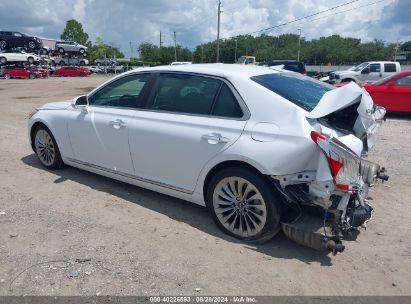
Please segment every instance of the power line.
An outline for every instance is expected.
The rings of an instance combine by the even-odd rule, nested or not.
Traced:
[[[341,7],[360,1],[358,0],[353,0],[343,4],[321,11],[299,18],[295,19],[291,21],[287,22],[274,26],[258,30],[244,34],[241,35],[250,35],[269,30],[284,26],[298,21],[312,17],[329,11],[334,10]],[[231,38],[236,37],[234,36],[232,37],[228,37]]]

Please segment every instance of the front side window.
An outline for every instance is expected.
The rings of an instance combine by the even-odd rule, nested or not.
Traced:
[[[132,75],[121,78],[107,85],[98,91],[93,94],[89,99],[89,105],[96,106],[121,107],[130,108],[138,108],[139,105],[140,95],[145,85],[148,81],[150,74],[138,74],[136,75]]]
[[[193,114],[208,115],[210,114],[215,96],[221,84],[221,81],[213,78],[183,74],[171,74],[161,74],[159,75],[148,99],[147,108],[162,111]]]
[[[407,76],[400,77],[395,80],[396,85],[401,86],[411,86],[411,75],[407,75]]]
[[[370,64],[370,72],[380,72],[381,70],[380,64]]]
[[[394,64],[385,63],[384,66],[384,71],[387,72],[396,72],[396,65]]]
[[[319,102],[325,93],[333,89],[333,86],[313,79],[299,74],[289,73],[273,73],[271,74],[267,74],[251,77],[251,79],[262,86],[283,97],[295,104],[308,111],[312,111]]]

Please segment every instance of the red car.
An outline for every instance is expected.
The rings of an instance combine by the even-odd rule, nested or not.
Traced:
[[[39,71],[35,70],[31,70],[31,68],[29,68],[22,66],[6,66],[4,69],[3,74],[4,78],[8,79],[13,78],[28,78],[32,79],[36,78],[41,77],[41,73]]]
[[[49,73],[47,69],[40,68],[34,67],[29,67],[27,68],[31,70],[32,71],[38,71],[40,73],[40,77],[45,78],[47,78],[49,75]]]
[[[63,77],[70,76],[80,76],[82,77],[87,76],[91,74],[88,68],[84,67],[77,67],[65,66],[65,67],[58,68],[54,74],[54,75],[61,76],[65,76]]]
[[[379,81],[372,84],[364,84],[364,88],[369,92],[375,104],[385,107],[387,111],[396,112],[411,112],[411,71],[407,71],[403,72],[400,72],[394,75]]]

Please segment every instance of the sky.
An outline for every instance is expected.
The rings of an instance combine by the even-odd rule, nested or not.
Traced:
[[[59,38],[64,28],[66,21],[73,18],[82,23],[84,29],[89,35],[92,42],[99,36],[104,42],[121,49],[126,56],[130,56],[132,45],[134,57],[138,45],[143,42],[159,43],[161,31],[162,35],[163,45],[174,45],[173,34],[175,30],[178,44],[191,50],[198,44],[215,40],[217,36],[217,12],[218,0],[46,0],[0,0],[0,30],[14,30],[46,38]],[[286,33],[298,34],[300,28],[302,37],[309,40],[336,34],[346,37],[360,38],[363,42],[381,39],[387,42],[398,42],[411,40],[411,0],[238,0],[221,0],[221,17],[220,38],[228,38],[247,33],[275,35]],[[259,31],[330,9],[340,5],[340,7],[266,31]]]

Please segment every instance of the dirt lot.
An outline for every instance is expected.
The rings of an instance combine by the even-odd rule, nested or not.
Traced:
[[[253,295],[411,295],[411,118],[389,118],[380,131],[379,140],[369,159],[385,164],[389,171],[390,181],[373,189],[371,202],[376,211],[374,219],[355,241],[346,243],[346,251],[336,256],[319,252],[297,245],[281,234],[265,245],[253,245],[245,244],[227,236],[218,230],[204,208],[186,202],[69,167],[53,172],[42,168],[29,146],[26,131],[27,115],[35,107],[50,101],[62,100],[87,92],[107,79],[102,77],[83,78],[59,78],[28,80],[0,80],[0,295],[156,295],[160,294]]]

